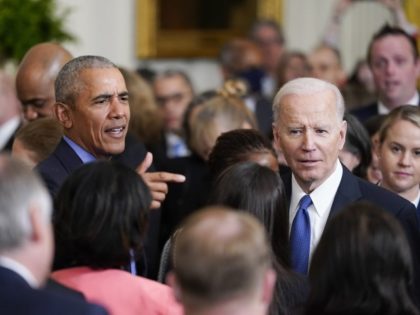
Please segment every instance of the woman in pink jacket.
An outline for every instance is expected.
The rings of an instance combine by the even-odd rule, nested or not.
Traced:
[[[101,304],[113,315],[135,315],[183,314],[182,308],[175,300],[172,290],[165,285],[136,275],[142,251],[143,238],[147,226],[151,195],[146,185],[136,172],[122,165],[107,161],[85,164],[68,178],[58,194],[55,207],[54,224],[56,240],[56,260],[64,269],[54,272],[52,276],[58,282],[82,292],[88,300]]]

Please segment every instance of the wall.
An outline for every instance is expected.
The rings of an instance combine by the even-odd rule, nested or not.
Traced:
[[[138,65],[146,66],[159,70],[169,67],[174,67],[186,70],[191,76],[197,91],[202,91],[220,86],[221,80],[220,72],[215,61],[199,59],[191,60],[137,60],[135,53],[135,0],[57,0],[60,10],[64,7],[70,7],[72,11],[67,22],[67,27],[79,38],[79,42],[65,46],[76,56],[84,54],[96,54],[103,55],[119,65],[135,69]],[[335,0],[285,0],[284,7],[284,26],[287,42],[290,48],[308,52],[318,43],[325,28]],[[367,1],[356,2],[349,10],[343,20],[341,41],[342,55],[345,68],[350,71],[355,61],[359,58],[364,56],[369,39],[373,33],[385,20],[389,20],[389,14],[386,9],[377,4]]]

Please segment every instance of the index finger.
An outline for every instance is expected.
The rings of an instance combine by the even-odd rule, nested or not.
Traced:
[[[155,179],[160,181],[169,182],[181,183],[185,181],[186,179],[184,175],[174,173],[166,172],[157,172],[155,173],[156,177]],[[148,174],[153,174],[151,173],[150,173]]]

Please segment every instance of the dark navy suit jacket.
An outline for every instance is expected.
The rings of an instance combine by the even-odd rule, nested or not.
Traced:
[[[80,299],[66,296],[56,292],[53,292],[42,289],[34,289],[19,275],[13,271],[0,266],[0,314],[9,315],[76,315],[106,315],[107,313],[102,307],[85,302]]]
[[[416,297],[420,297],[420,229],[414,205],[401,197],[385,189],[370,183],[354,175],[343,165],[343,175],[332,205],[328,220],[339,212],[348,205],[354,202],[361,201],[368,201],[380,207],[394,215],[398,219],[405,231],[412,250],[413,262],[415,272],[414,287]],[[282,175],[288,200],[290,202],[291,192],[291,172]]]
[[[352,114],[358,118],[361,122],[363,122],[370,118],[379,114],[378,109],[378,102],[374,102],[360,108],[354,110],[350,112]],[[420,103],[418,104],[419,106],[420,104]]]
[[[65,140],[62,139],[52,154],[48,158],[41,162],[36,166],[36,170],[38,171],[45,183],[52,196],[55,197],[67,177],[77,169],[83,165],[82,161]],[[145,250],[146,260],[142,262],[140,274],[153,279],[157,277],[157,269],[159,255],[158,246],[160,219],[161,214],[160,210],[155,210],[150,212],[149,221],[149,227],[146,235],[145,244]],[[121,155],[112,158],[132,168],[137,167],[143,160],[147,152],[143,144],[130,137],[126,138],[126,149]]]

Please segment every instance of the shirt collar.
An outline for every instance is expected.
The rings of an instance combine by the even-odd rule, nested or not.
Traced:
[[[7,143],[18,127],[20,123],[20,118],[18,117],[13,117],[6,122],[2,125],[0,127],[0,149],[4,147]]]
[[[66,142],[73,150],[80,159],[82,160],[83,164],[85,164],[91,162],[96,161],[96,158],[90,153],[85,150],[84,149],[69,138],[66,136],[63,137],[63,138]]]
[[[419,98],[420,100],[419,94],[417,91],[414,96],[407,102],[400,105],[419,105]],[[388,114],[390,111],[385,105],[384,103],[378,100],[378,114],[384,115],[382,114]]]
[[[311,198],[316,214],[321,217],[326,213],[329,213],[330,210],[341,180],[343,172],[343,168],[340,162],[337,160],[334,171],[322,184],[309,194]],[[297,182],[294,175],[292,175],[292,193],[290,205],[290,209],[292,216],[296,212],[300,199],[306,194]]]
[[[33,288],[37,288],[40,286],[39,284],[32,273],[22,264],[15,260],[8,257],[2,256],[0,256],[0,266],[1,266],[8,269],[13,271],[19,275]]]
[[[420,199],[420,190],[416,198],[412,201],[411,201],[414,205],[417,209],[417,205],[418,206]]]

